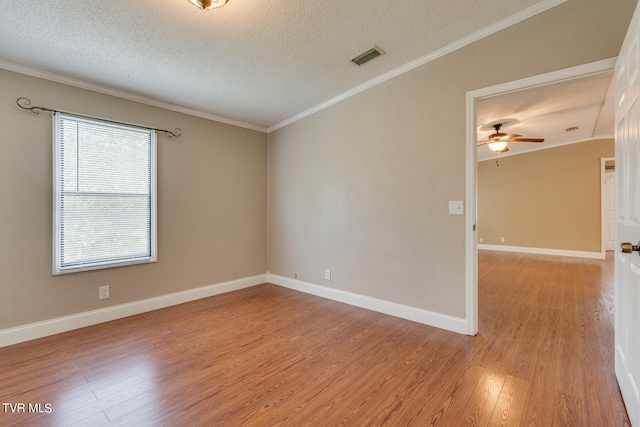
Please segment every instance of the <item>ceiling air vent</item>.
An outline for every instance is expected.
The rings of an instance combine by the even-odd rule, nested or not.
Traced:
[[[569,127],[565,129],[565,132],[571,132],[577,130],[578,130],[579,127],[577,126],[572,126],[574,127]]]
[[[362,53],[351,60],[353,62],[358,65],[362,65],[367,62],[385,53],[379,47],[375,46],[370,49]]]

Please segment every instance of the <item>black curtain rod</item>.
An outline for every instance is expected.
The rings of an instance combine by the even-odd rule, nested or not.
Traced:
[[[165,130],[151,127],[134,124],[115,121],[76,113],[36,106],[31,106],[31,101],[25,97],[21,97],[16,100],[16,104],[22,109],[31,111],[34,114],[38,114],[42,111],[56,113],[56,112],[68,114],[84,118],[101,120],[109,123],[130,125],[163,133],[171,137],[178,137],[182,134],[182,130],[179,128],[174,129],[174,131]]]

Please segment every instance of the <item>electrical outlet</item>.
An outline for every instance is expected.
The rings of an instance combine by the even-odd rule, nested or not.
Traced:
[[[325,280],[331,280],[331,270],[329,269],[325,269]]]
[[[109,285],[104,285],[106,286],[100,286],[99,289],[99,299],[106,299],[110,298],[110,292]]]
[[[480,237],[479,240],[480,243],[483,243],[483,237]]]
[[[505,242],[505,238],[503,237],[501,237],[500,240],[501,242]]]

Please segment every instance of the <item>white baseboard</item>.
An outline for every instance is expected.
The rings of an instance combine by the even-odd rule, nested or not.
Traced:
[[[467,320],[463,318],[459,318],[396,303],[378,299],[341,290],[318,285],[298,280],[272,274],[267,274],[267,282],[280,286],[363,308],[412,321],[462,334],[468,334],[469,328]]]
[[[2,330],[0,330],[0,347],[6,346],[76,329],[122,318],[195,300],[249,287],[267,282],[267,273],[255,276],[239,279],[175,293],[160,296],[95,310]]]
[[[122,318],[192,301],[265,283],[269,283],[393,316],[462,334],[468,334],[468,320],[430,311],[323,286],[267,273],[260,275],[221,283],[104,308],[6,329],[0,331],[0,348],[11,345]]]
[[[487,250],[513,252],[547,255],[563,256],[583,258],[600,259],[605,259],[605,254],[598,252],[575,251],[569,250],[524,247],[514,246],[495,245],[485,244],[478,244],[477,249]]]

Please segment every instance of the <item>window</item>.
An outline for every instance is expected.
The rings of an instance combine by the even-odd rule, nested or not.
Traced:
[[[156,132],[149,129],[86,118],[63,113],[54,113],[54,137],[53,246],[53,274],[64,273],[156,261]]]

